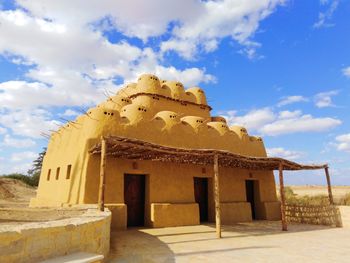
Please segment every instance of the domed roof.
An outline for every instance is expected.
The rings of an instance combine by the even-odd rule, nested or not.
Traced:
[[[186,90],[186,92],[192,93],[196,98],[197,104],[202,104],[207,105],[207,102],[206,97],[204,92],[201,88],[197,87],[193,87]]]
[[[160,92],[160,86],[161,88],[160,82],[157,76],[150,74],[142,74],[138,79],[137,84],[137,88],[138,92],[145,93],[152,93],[159,94]]]
[[[128,84],[115,95],[91,109],[85,114],[77,118],[77,123],[87,138],[98,138],[104,134],[134,138],[156,143],[188,148],[222,149],[243,154],[261,156],[265,155],[264,146],[261,137],[249,136],[246,128],[239,126],[228,127],[225,117],[219,116],[210,116],[210,107],[207,103],[204,91],[198,87],[192,87],[186,90],[181,82],[162,80],[151,74],[144,74],[134,83]],[[74,130],[65,126],[59,130],[60,134]],[[73,128],[78,133],[79,129]]]
[[[179,99],[184,100],[185,98],[185,93],[183,84],[181,82],[173,81],[166,81],[162,83],[162,87],[166,87],[169,88],[171,97],[174,99]]]

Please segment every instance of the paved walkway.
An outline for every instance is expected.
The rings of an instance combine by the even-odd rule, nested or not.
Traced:
[[[350,262],[350,225],[346,221],[343,228],[332,228],[321,226],[299,225],[289,225],[289,232],[282,232],[279,222],[256,221],[252,223],[244,223],[223,227],[223,239],[215,239],[215,225],[206,225],[152,229],[134,229],[112,233],[111,252],[108,263],[122,262],[120,263],[139,262],[145,263],[150,262],[198,262],[202,263],[211,262],[219,263],[224,262],[303,262]],[[346,207],[343,218],[349,219],[350,207]]]

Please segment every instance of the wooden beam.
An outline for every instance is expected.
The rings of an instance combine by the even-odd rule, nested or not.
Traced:
[[[219,178],[219,171],[218,158],[218,154],[214,155],[214,190],[215,210],[215,215],[216,229],[216,233],[218,238],[221,238],[221,220],[220,201],[220,197]]]
[[[136,154],[141,156],[135,156],[135,158],[147,160],[154,158],[148,156],[154,156],[158,159],[165,161],[176,163],[191,163],[199,165],[205,164],[209,165],[213,164],[213,155],[218,155],[220,159],[220,166],[229,167],[234,167],[252,170],[279,170],[279,162],[283,162],[283,170],[310,170],[323,169],[327,166],[325,164],[319,165],[303,165],[280,158],[268,157],[252,157],[244,156],[226,151],[211,149],[190,149],[166,146],[161,145],[148,142],[137,139],[128,138],[117,136],[108,136],[105,139],[109,146],[107,153],[107,155],[115,155],[122,154],[123,158],[128,159],[131,154],[132,158]],[[101,154],[101,142],[89,149],[90,154]]]
[[[283,164],[284,163],[280,162],[279,167],[279,181],[280,189],[281,207],[281,215],[282,227],[282,231],[287,231],[287,224],[285,216],[285,193],[284,189],[283,172]]]
[[[105,183],[105,175],[106,157],[106,143],[105,138],[101,137],[101,150],[100,169],[100,179],[99,186],[98,203],[99,209],[100,211],[104,211],[104,207],[105,199],[104,201]]]
[[[334,205],[333,197],[332,192],[330,179],[329,170],[328,166],[326,167],[325,168],[325,172],[327,181],[328,193],[329,201],[331,205]]]

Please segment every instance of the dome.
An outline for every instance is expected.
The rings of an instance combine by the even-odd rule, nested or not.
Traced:
[[[185,90],[184,96],[184,100],[187,101],[194,103],[197,103],[197,99],[193,93],[186,91]]]
[[[170,111],[161,111],[156,114],[153,119],[155,123],[156,126],[163,128],[170,129],[174,126],[180,123],[180,119],[177,113]]]
[[[167,82],[162,83],[162,87],[169,88],[171,97],[175,99],[185,100],[185,93],[184,88],[182,83],[175,81],[165,81]]]
[[[207,125],[213,128],[217,131],[218,131],[220,135],[224,135],[226,133],[230,131],[229,127],[226,125],[227,124],[222,122],[216,121],[215,122],[211,121],[213,122],[208,122]]]
[[[201,88],[197,87],[193,87],[186,90],[186,92],[192,93],[196,98],[196,103],[198,104],[202,104],[207,105],[207,102],[206,97],[204,92]]]
[[[196,131],[198,131],[201,126],[204,126],[205,122],[205,119],[197,116],[186,116],[182,118],[181,117],[181,122],[183,122],[189,125]]]
[[[148,93],[159,94],[160,92],[160,86],[161,88],[160,82],[157,76],[150,74],[142,74],[138,79],[136,89],[137,87],[138,92],[144,93]]]
[[[137,87],[137,84],[135,83],[130,83],[128,84],[117,92],[116,95],[117,96],[128,97],[132,95],[136,94],[140,92]]]
[[[134,104],[129,104],[123,107],[120,112],[120,116],[123,121],[124,124],[135,124],[139,122],[149,121],[150,119],[150,111],[148,107],[139,104],[133,103]]]
[[[221,116],[212,116],[211,119],[212,122],[221,122],[226,124],[227,122],[225,118]]]
[[[232,126],[229,128],[233,131],[241,138],[248,136],[248,133],[246,128],[241,126]]]

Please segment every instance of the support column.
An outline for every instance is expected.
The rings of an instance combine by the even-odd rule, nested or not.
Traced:
[[[329,201],[331,205],[334,205],[333,197],[331,188],[331,184],[330,180],[329,169],[327,165],[325,168],[325,172],[327,181],[328,193]]]
[[[216,230],[217,238],[221,238],[221,225],[220,198],[219,178],[218,156],[216,153],[214,156],[214,190],[215,210],[215,214]]]
[[[106,157],[106,142],[104,138],[102,136],[101,138],[101,150],[100,169],[100,176],[99,189],[98,202],[98,206],[100,211],[104,211],[104,203],[105,181],[105,175]]]
[[[285,216],[285,193],[284,189],[283,172],[283,164],[282,161],[279,165],[279,182],[280,188],[281,206],[281,215],[282,227],[282,231],[287,231],[287,224]]]
[[[327,166],[325,167],[325,171],[327,182],[328,192],[329,202],[332,207],[333,210],[335,223],[336,227],[341,227],[343,226],[342,222],[341,215],[337,207],[335,205],[334,207],[334,202],[332,192],[330,178],[329,171],[329,167]]]

